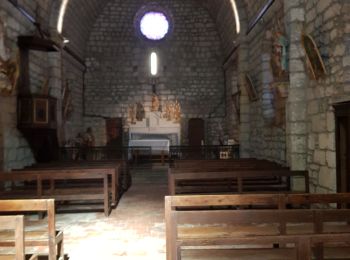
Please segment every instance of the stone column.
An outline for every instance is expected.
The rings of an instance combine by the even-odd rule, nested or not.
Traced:
[[[240,154],[240,158],[249,158],[251,154],[250,139],[250,101],[245,86],[246,82],[245,77],[246,72],[247,74],[248,60],[248,45],[247,38],[245,34],[247,29],[248,21],[246,11],[241,1],[236,1],[238,5],[240,17],[241,27],[241,32],[236,41],[240,43],[238,57],[238,80],[240,88],[241,93],[240,100],[240,119],[239,132]]]
[[[268,53],[264,53],[261,55],[262,61],[262,87],[263,91],[262,96],[262,111],[264,119],[265,124],[272,124],[275,116],[275,110],[273,104],[273,95],[271,91],[271,84],[273,81],[273,77],[271,72],[270,59],[270,54]]]
[[[287,162],[292,170],[306,170],[307,154],[307,130],[306,111],[307,107],[306,98],[306,87],[308,84],[308,77],[304,68],[303,60],[306,60],[301,41],[301,34],[305,17],[304,0],[298,0],[292,1],[288,0],[284,0],[284,6],[286,30],[290,42],[289,49],[289,62],[290,84],[289,93],[286,110],[286,125],[287,157]],[[295,179],[292,184],[293,189],[299,187],[298,183]]]

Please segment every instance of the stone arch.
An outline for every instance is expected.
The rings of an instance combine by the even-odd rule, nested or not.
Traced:
[[[61,2],[62,1],[52,1],[51,4],[50,8],[49,6],[50,14],[49,23],[50,33],[55,34],[57,33],[57,25],[59,13]]]

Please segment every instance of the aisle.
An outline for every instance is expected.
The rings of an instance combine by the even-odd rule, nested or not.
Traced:
[[[112,211],[111,215],[107,218],[101,213],[58,214],[57,219],[57,226],[64,230],[64,243],[65,251],[69,256],[71,260],[93,260],[100,259],[107,260],[112,259],[131,260],[144,260],[148,259],[157,260],[161,260],[165,259],[165,232],[163,212],[164,206],[164,196],[166,192],[166,167],[160,167],[156,169],[141,169],[133,170],[133,185],[122,198],[117,208]]]

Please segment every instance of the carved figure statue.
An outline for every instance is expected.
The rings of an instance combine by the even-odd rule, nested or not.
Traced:
[[[145,111],[143,106],[139,101],[136,105],[136,120],[138,121],[142,121],[145,117]]]
[[[19,75],[19,63],[18,58],[17,56],[14,60],[10,58],[9,52],[5,45],[5,30],[3,22],[0,19],[0,93],[5,94],[10,94],[15,87],[16,86]]]
[[[136,106],[137,105],[133,104],[129,106],[128,113],[131,125],[132,124],[136,124]]]
[[[181,118],[181,111],[180,102],[179,104],[178,100],[176,100],[174,106],[174,121],[177,123],[179,123]]]
[[[155,94],[153,94],[152,99],[152,104],[151,111],[155,112],[158,111],[159,111],[160,104],[158,96]]]
[[[86,130],[86,131],[83,137],[83,142],[86,147],[93,147],[95,144],[95,138],[93,134],[91,126],[90,128],[89,126]]]
[[[282,30],[283,29],[279,21],[278,22],[277,20],[276,25],[273,29],[272,34],[273,39],[272,43],[271,60],[271,66],[273,74],[273,75],[276,79],[280,79],[288,76],[288,43],[287,38],[283,35]]]
[[[165,103],[165,107],[163,117],[165,119],[168,121],[170,121],[171,115],[170,116],[171,112],[170,102],[168,101],[166,102]]]

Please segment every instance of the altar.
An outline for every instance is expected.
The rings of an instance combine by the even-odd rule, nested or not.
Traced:
[[[169,140],[161,139],[142,139],[138,140],[130,140],[129,143],[129,147],[135,148],[140,147],[140,148],[145,147],[150,147],[150,151],[151,155],[167,155],[169,154],[170,142]]]
[[[138,153],[142,154],[143,153],[149,152],[151,156],[161,156],[164,162],[164,157],[169,155],[170,145],[180,145],[180,133],[181,131],[180,124],[172,121],[169,121],[162,117],[160,112],[153,112],[149,111],[151,112],[146,112],[145,118],[141,121],[137,121],[136,123],[130,125],[129,130],[129,147],[133,150],[138,148]],[[140,149],[143,147],[145,149]]]

